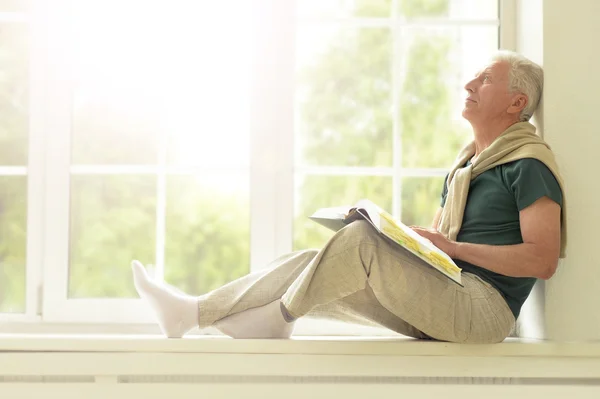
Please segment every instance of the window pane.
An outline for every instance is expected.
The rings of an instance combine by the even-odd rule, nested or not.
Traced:
[[[344,0],[301,0],[296,3],[299,16],[302,17],[389,17],[391,14],[391,8],[392,0],[356,0],[352,1]]]
[[[249,179],[247,173],[216,173],[209,176],[168,176],[167,188],[165,271],[165,280],[186,292],[199,295],[207,292],[248,273],[250,269],[249,259],[250,251]]]
[[[0,176],[0,313],[23,313],[25,309],[26,287],[25,279],[26,273],[26,200],[27,178],[23,176]]]
[[[74,175],[71,182],[70,246],[69,297],[136,297],[131,274],[130,264],[133,259],[138,259],[144,263],[154,263],[155,255],[156,176]]]
[[[298,125],[296,147],[298,151],[296,158],[301,164],[349,166],[392,166],[391,65],[391,37],[389,29],[381,28],[343,29],[307,28],[298,32],[298,45],[296,103]]]
[[[251,42],[249,34],[251,3],[239,0],[219,3],[202,1],[194,2],[176,2],[166,7],[167,2],[143,2],[143,11],[138,0],[90,0],[74,3],[75,23],[75,99],[72,157],[74,164],[154,164],[158,162],[158,149],[166,148],[168,163],[182,165],[248,164],[248,106]]]
[[[143,13],[137,14],[135,30],[131,26],[132,16],[102,7],[100,2],[85,2],[87,7],[76,8],[74,44],[74,60],[75,84],[73,98],[72,162],[76,164],[154,164],[157,159],[157,139],[161,126],[160,116],[162,111],[159,82],[167,80],[161,65],[156,59],[162,57],[157,28],[152,32],[148,27],[150,17]]]
[[[28,60],[27,29],[26,25],[17,23],[1,23],[0,28],[0,107],[2,114],[0,121],[0,165],[27,165],[28,104]]]
[[[115,92],[120,91],[121,95],[117,97],[111,93],[102,93],[103,88],[84,87],[82,83],[74,93],[74,102],[75,106],[72,135],[72,164],[151,164],[156,162],[157,152],[157,136],[159,132],[160,122],[158,118],[160,108],[155,104],[150,104],[150,100],[141,93],[136,93],[136,88],[127,88],[117,83],[113,86]]]
[[[471,126],[460,116],[466,96],[464,85],[487,61],[488,57],[497,49],[498,32],[496,27],[457,27],[453,28],[419,28],[409,30],[405,37],[406,48],[405,59],[406,74],[400,96],[400,118],[402,141],[402,164],[406,167],[449,167],[460,149],[471,136]]]
[[[379,176],[330,176],[298,175],[296,179],[294,232],[293,244],[294,250],[322,247],[334,233],[307,218],[320,208],[351,205],[361,199],[367,198],[392,213],[392,178]]]
[[[235,14],[223,5],[207,7],[212,11],[197,21],[180,27],[169,33],[173,40],[169,44],[167,65],[171,71],[168,78],[172,81],[169,86],[163,124],[168,138],[168,163],[177,165],[224,166],[249,166],[249,107],[252,37],[248,32],[251,9],[251,1],[235,5]],[[189,49],[202,49],[195,52]]]
[[[0,0],[0,12],[18,12],[27,11],[31,6],[32,0]]]
[[[408,177],[402,179],[402,222],[408,226],[415,225],[426,227],[430,227],[435,214],[440,205],[442,188],[443,190],[444,177]]]
[[[416,17],[437,17],[466,18],[485,19],[498,17],[498,0],[402,0],[398,2],[399,14],[407,18]]]

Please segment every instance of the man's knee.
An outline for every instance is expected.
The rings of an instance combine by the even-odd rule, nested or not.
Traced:
[[[306,256],[312,259],[313,258],[319,253],[319,249],[311,248],[310,249],[306,249],[298,251],[299,254]]]
[[[356,244],[360,244],[373,243],[379,238],[379,234],[372,225],[368,221],[364,220],[357,220],[346,226],[337,233],[337,238],[341,238],[345,242],[352,242]]]
[[[361,237],[365,237],[373,235],[373,233],[377,234],[374,228],[368,221],[364,220],[356,220],[343,228],[343,229],[339,231],[351,236]]]

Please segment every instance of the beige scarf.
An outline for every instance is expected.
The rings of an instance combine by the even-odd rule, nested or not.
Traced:
[[[561,259],[566,256],[567,231],[566,226],[566,203],[564,186],[553,154],[550,148],[540,137],[535,134],[536,128],[528,122],[520,122],[512,125],[506,130],[468,166],[462,167],[475,153],[475,146],[474,141],[466,146],[459,154],[448,177],[448,194],[438,227],[439,231],[451,240],[455,240],[461,228],[470,182],[482,173],[499,165],[525,158],[534,158],[544,163],[554,175],[560,186],[563,197],[561,224]]]

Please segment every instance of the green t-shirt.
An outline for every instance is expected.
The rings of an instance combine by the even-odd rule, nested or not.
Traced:
[[[481,174],[471,181],[461,228],[457,237],[458,242],[494,245],[511,245],[523,243],[520,227],[519,212],[546,195],[562,207],[562,193],[559,185],[551,171],[539,160],[528,158],[500,165]],[[460,260],[454,262],[466,272],[475,274],[495,287],[504,297],[516,319],[523,304],[530,293],[536,280],[532,277],[523,278],[505,276]],[[445,204],[447,193],[447,175],[442,192],[441,207]]]

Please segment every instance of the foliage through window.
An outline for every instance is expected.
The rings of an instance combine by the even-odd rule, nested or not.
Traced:
[[[402,219],[406,224],[429,225],[438,206],[444,173],[470,134],[470,127],[460,116],[468,72],[474,72],[498,46],[498,28],[484,21],[498,18],[498,1],[442,0],[382,1],[318,1],[299,2],[301,19],[298,28],[298,79],[296,97],[298,122],[296,157],[296,214],[294,222],[294,248],[319,247],[333,234],[323,227],[305,220],[317,207],[350,205],[362,198],[370,198]],[[355,19],[355,23],[335,23],[339,17]],[[363,168],[361,177],[351,177],[356,168]],[[461,22],[461,18],[472,18],[480,23]]]

